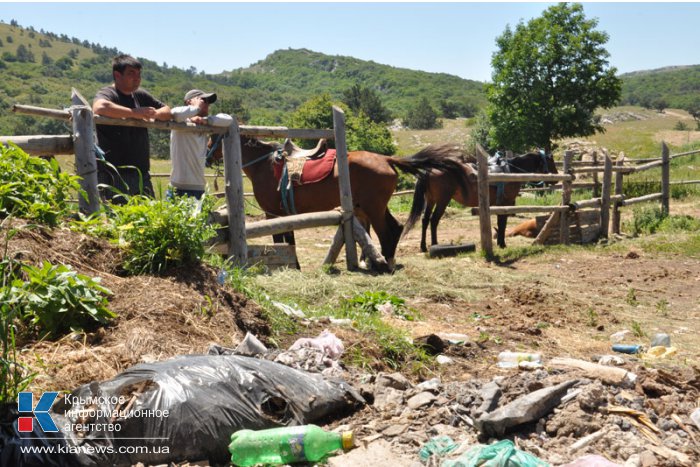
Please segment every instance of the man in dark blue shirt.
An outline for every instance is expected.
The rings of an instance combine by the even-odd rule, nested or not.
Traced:
[[[96,125],[98,145],[105,153],[105,158],[114,168],[98,161],[98,182],[114,187],[118,192],[110,190],[103,191],[103,198],[111,199],[120,192],[128,195],[143,194],[153,196],[154,193],[150,177],[150,155],[148,131],[146,128],[106,125]],[[93,103],[94,114],[112,118],[118,118],[147,120],[171,120],[171,108],[155,98],[144,89],[140,89],[142,63],[128,55],[119,55],[113,59],[113,72],[114,84],[98,90]],[[115,202],[125,202],[120,196]]]

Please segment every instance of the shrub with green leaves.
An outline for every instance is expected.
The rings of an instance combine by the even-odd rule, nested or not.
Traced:
[[[28,155],[17,146],[10,143],[7,147],[0,145],[0,217],[11,215],[36,221],[51,226],[57,225],[62,218],[75,211],[75,204],[70,202],[77,194],[84,195],[84,191],[80,190],[79,177],[61,172],[57,161],[53,159],[49,161]]]
[[[126,252],[123,268],[130,274],[164,273],[169,268],[201,260],[204,254],[204,243],[215,235],[214,227],[208,223],[208,215],[213,205],[213,199],[206,196],[200,201],[190,197],[179,197],[173,200],[157,200],[141,196],[132,196],[125,205],[110,205],[105,221],[91,218],[76,224],[77,229],[105,237],[119,244]]]
[[[15,309],[19,318],[41,334],[48,334],[54,338],[70,330],[77,331],[99,324],[105,324],[117,316],[107,308],[107,297],[112,292],[99,284],[99,278],[94,279],[76,272],[69,266],[61,264],[56,266],[45,260],[40,268],[27,264],[21,266],[22,277],[18,277],[12,280],[9,289],[5,294],[5,304]]]
[[[416,317],[414,311],[406,306],[405,300],[401,298],[383,291],[372,292],[368,290],[363,293],[355,296],[348,299],[344,299],[342,304],[344,309],[351,313],[361,313],[371,315],[375,315],[379,313],[380,307],[387,304],[391,305],[392,313],[408,320],[412,320]]]
[[[17,233],[17,229],[10,229],[5,226],[6,220],[0,224],[0,230],[4,235],[4,244],[3,255],[0,261],[0,384],[0,403],[15,401],[18,393],[26,388],[34,376],[29,370],[17,361],[16,341],[15,337],[17,333],[16,325],[18,320],[18,312],[15,306],[11,306],[10,285],[20,265],[16,259],[7,256],[7,248],[9,240]]]
[[[700,231],[700,220],[690,216],[684,215],[664,215],[662,211],[659,207],[644,207],[633,210],[633,218],[630,222],[625,224],[632,235],[637,236],[641,234],[653,234],[657,232],[678,232],[682,231],[691,232],[695,232]]]

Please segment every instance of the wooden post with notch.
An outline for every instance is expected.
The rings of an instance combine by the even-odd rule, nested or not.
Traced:
[[[619,235],[621,232],[621,214],[620,209],[622,205],[622,201],[620,197],[623,193],[623,181],[624,173],[619,170],[615,172],[615,199],[612,204],[611,227],[613,234]],[[618,167],[623,167],[625,156],[624,152],[620,152],[617,157],[615,165]]]
[[[662,195],[661,202],[662,213],[665,215],[669,215],[670,211],[670,164],[669,149],[665,142],[662,142],[662,155],[661,178],[662,176],[661,185],[661,191]]]
[[[73,88],[71,97],[72,105],[70,110],[72,119],[73,143],[74,148],[76,173],[80,178],[80,185],[87,195],[87,199],[79,195],[79,210],[85,214],[91,214],[98,211],[100,207],[100,200],[97,185],[97,163],[95,155],[95,142],[93,118],[91,107],[87,101],[77,90]]]
[[[600,236],[607,239],[609,230],[610,220],[611,193],[612,175],[612,161],[607,151],[608,150],[603,150],[604,160],[604,170],[602,186],[600,220]]]
[[[229,234],[229,244],[228,259],[234,266],[243,267],[247,261],[247,247],[245,221],[244,198],[242,170],[242,156],[240,130],[235,115],[233,121],[223,140],[222,144],[224,164],[225,192],[227,202],[229,218],[228,226]]]
[[[559,216],[560,240],[561,244],[569,244],[569,215],[567,211],[562,211]],[[572,186],[573,180],[567,180],[562,182],[562,205],[565,206],[569,205],[571,201]],[[573,151],[565,151],[563,162],[563,173],[568,174],[572,174],[571,167],[572,167]]]
[[[488,154],[481,146],[477,144],[476,148],[478,175],[479,216],[480,226],[481,249],[488,261],[493,258],[493,250],[491,228],[489,191],[488,168]]]
[[[345,135],[345,115],[342,109],[336,106],[332,106],[333,116],[339,184],[341,208],[342,219],[340,229],[342,227],[346,252],[346,261],[348,270],[356,270],[358,267],[358,261],[357,252],[353,235],[353,206],[347,150]]]

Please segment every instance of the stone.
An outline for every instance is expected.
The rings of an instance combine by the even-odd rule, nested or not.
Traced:
[[[578,380],[569,380],[554,386],[540,389],[514,400],[508,404],[482,416],[475,421],[476,427],[484,434],[497,437],[503,435],[508,428],[537,420],[551,412],[559,403],[569,388],[576,384]]]
[[[377,376],[375,384],[376,388],[391,388],[399,390],[406,390],[410,388],[411,384],[406,377],[399,373],[393,373],[389,374],[381,374]]]
[[[407,403],[408,407],[414,410],[429,404],[436,400],[437,396],[431,392],[424,391],[408,399]]]

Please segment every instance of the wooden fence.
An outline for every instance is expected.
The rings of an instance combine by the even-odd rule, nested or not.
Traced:
[[[79,92],[72,89],[72,106],[67,110],[56,110],[24,105],[13,105],[12,112],[72,121],[73,135],[0,136],[0,143],[13,142],[32,155],[75,154],[76,173],[81,177],[81,186],[89,196],[87,200],[80,198],[80,210],[85,213],[93,213],[99,209],[100,200],[97,188],[97,164],[95,156],[94,124],[125,126],[160,129],[224,134],[223,145],[225,189],[228,211],[228,226],[225,247],[219,246],[217,250],[228,255],[230,261],[237,265],[246,265],[248,260],[248,238],[312,227],[339,225],[338,229],[324,263],[334,263],[344,244],[346,251],[346,263],[349,270],[357,270],[358,262],[355,239],[360,243],[364,253],[378,266],[387,263],[373,245],[369,236],[354,217],[345,136],[345,114],[339,107],[333,107],[334,130],[306,129],[291,129],[284,127],[239,126],[236,119],[228,129],[170,121],[149,122],[131,119],[115,119],[92,115],[91,108]],[[341,204],[340,209],[326,212],[304,214],[246,224],[245,219],[240,136],[283,138],[335,139]]]
[[[597,166],[574,164],[572,160],[573,152],[569,151],[565,152],[561,174],[488,174],[488,155],[481,147],[477,147],[479,195],[479,208],[472,208],[472,213],[479,215],[480,223],[481,249],[488,258],[493,256],[490,215],[507,215],[521,213],[550,213],[533,244],[543,244],[555,228],[559,225],[559,238],[562,243],[569,244],[570,222],[569,217],[586,208],[599,209],[597,233],[593,236],[607,238],[609,229],[616,234],[620,234],[620,208],[640,203],[659,200],[664,213],[669,214],[670,186],[670,159],[700,153],[700,150],[681,153],[670,156],[668,146],[662,142],[662,157],[644,160],[638,165],[624,165],[633,160],[626,159],[622,152],[614,164],[606,151],[603,151],[603,166]],[[500,182],[541,182],[561,181],[562,198],[560,206],[489,206],[489,184]],[[623,176],[629,174],[657,168],[661,167],[661,192],[629,198],[623,194]],[[590,199],[571,203],[571,193],[573,188],[580,188],[582,184],[573,184],[577,174],[598,174],[602,172],[601,194]],[[613,172],[615,192],[612,194]]]

